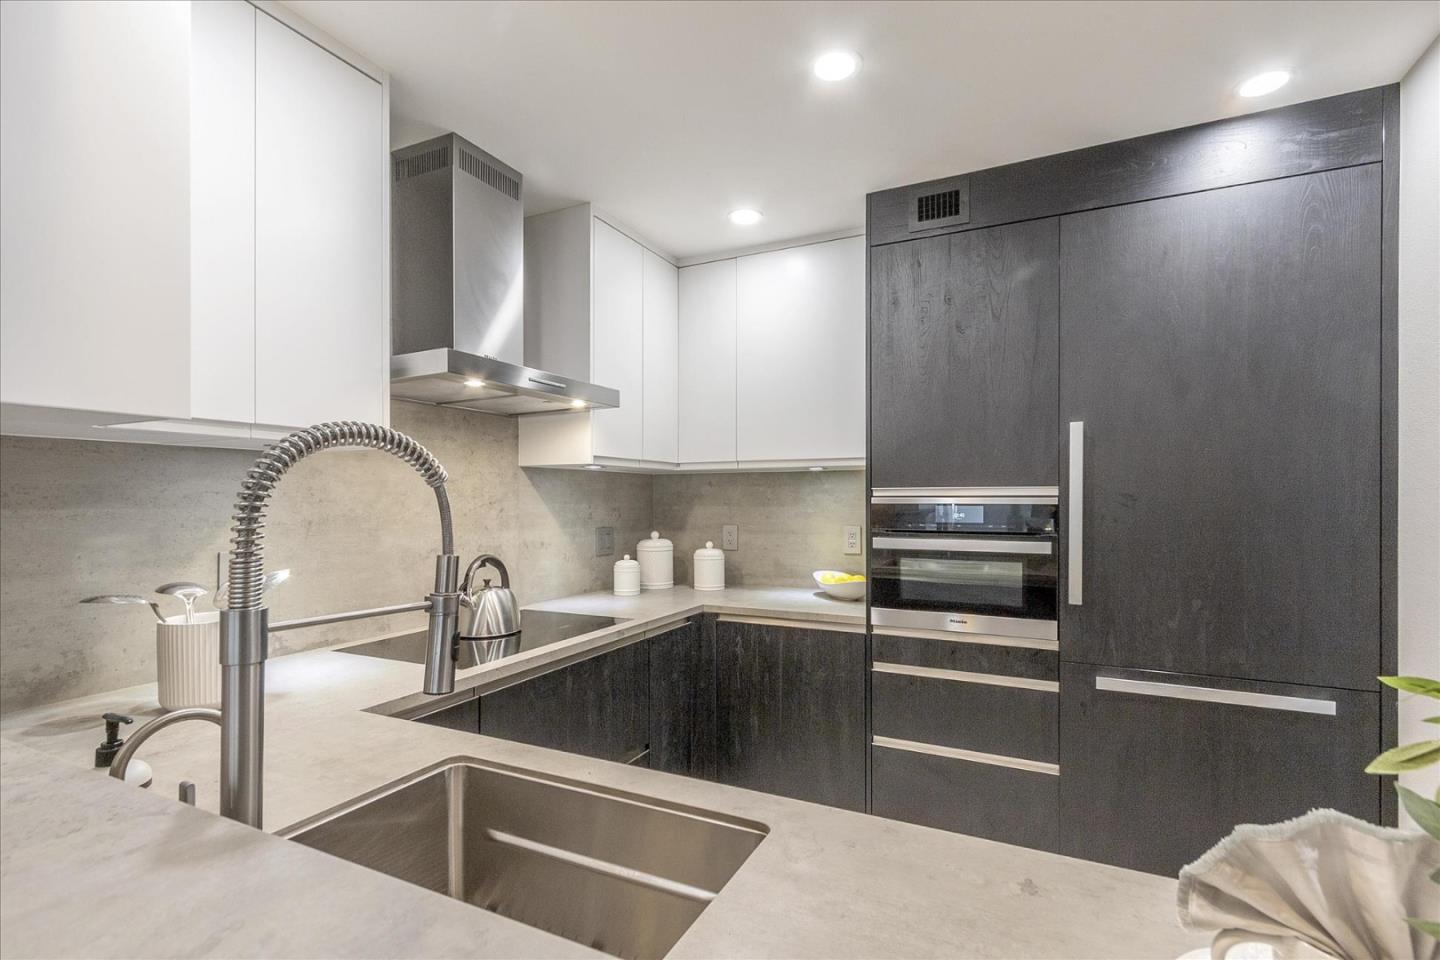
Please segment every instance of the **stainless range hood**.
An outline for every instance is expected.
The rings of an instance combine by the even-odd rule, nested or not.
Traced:
[[[617,407],[621,398],[616,390],[538,370],[524,365],[522,175],[453,132],[392,152],[392,255],[393,259],[391,397],[508,415],[585,407]]]

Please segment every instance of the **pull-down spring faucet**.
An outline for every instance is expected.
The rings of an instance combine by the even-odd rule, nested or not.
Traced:
[[[379,425],[346,421],[326,423],[297,431],[266,448],[246,474],[236,500],[230,557],[228,608],[220,613],[220,659],[222,670],[221,814],[259,828],[262,823],[264,668],[271,628],[263,598],[263,541],[267,503],[280,478],[300,460],[319,451],[337,447],[361,447],[388,452],[412,466],[435,492],[441,525],[441,549],[436,561],[434,588],[425,603],[365,611],[274,625],[273,629],[393,613],[405,609],[427,609],[429,617],[424,693],[443,694],[453,691],[457,636],[459,558],[454,552],[451,512],[446,488],[447,472],[434,456],[410,436]]]

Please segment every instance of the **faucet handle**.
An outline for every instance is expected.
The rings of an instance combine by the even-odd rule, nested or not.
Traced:
[[[194,807],[196,803],[196,786],[192,781],[181,780],[178,786],[178,799],[180,802]]]

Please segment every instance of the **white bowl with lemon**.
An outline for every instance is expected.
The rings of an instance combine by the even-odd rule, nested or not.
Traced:
[[[864,598],[866,591],[866,579],[863,575],[831,570],[813,571],[813,577],[818,587],[831,597],[844,600],[859,600]]]

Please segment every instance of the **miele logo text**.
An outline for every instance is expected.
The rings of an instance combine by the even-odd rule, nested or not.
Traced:
[[[968,620],[965,618],[957,616],[950,616],[947,622],[958,625],[964,625],[968,624]]]

